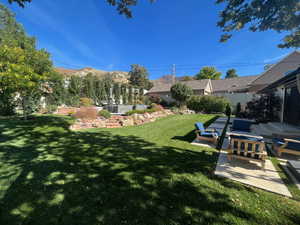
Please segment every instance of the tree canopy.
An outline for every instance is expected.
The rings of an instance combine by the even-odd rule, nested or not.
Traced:
[[[180,106],[183,106],[192,95],[193,93],[192,89],[186,85],[182,83],[175,83],[171,88],[171,92],[172,98],[173,98],[180,103]]]
[[[224,42],[231,38],[234,31],[238,31],[244,28],[249,28],[249,30],[254,32],[259,31],[273,30],[279,32],[291,32],[284,37],[283,43],[277,45],[281,48],[300,47],[300,13],[299,15],[300,7],[299,0],[217,0],[217,4],[225,3],[225,9],[220,14],[220,20],[217,25],[222,28],[224,33],[221,38],[221,42]]]
[[[49,80],[54,74],[52,63],[50,59],[50,54],[43,49],[37,51],[35,44],[35,39],[26,35],[26,33],[22,26],[16,21],[14,14],[9,11],[6,7],[0,4],[0,84],[1,88],[0,93],[1,101],[8,102],[13,105],[16,105],[18,101],[23,110],[25,116],[37,109],[39,100],[42,95],[51,91],[49,87]]]
[[[229,69],[226,73],[225,79],[238,77],[238,74],[237,74],[235,69]]]
[[[221,75],[222,75],[221,72],[218,72],[215,67],[203,67],[198,74],[195,75],[195,79],[199,80],[204,79],[209,79],[216,80],[220,79]]]
[[[152,88],[153,86],[153,84],[149,81],[148,77],[149,75],[147,70],[145,67],[135,64],[133,65],[131,65],[131,70],[129,73],[129,80],[131,85],[135,87],[147,89],[148,90]]]

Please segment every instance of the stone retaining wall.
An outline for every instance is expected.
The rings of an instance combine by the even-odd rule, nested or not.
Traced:
[[[139,114],[135,114],[131,116],[112,116],[111,118],[107,119],[103,117],[98,117],[98,118],[94,120],[86,119],[77,119],[75,123],[69,128],[72,130],[77,130],[91,128],[116,128],[129,126],[140,125],[151,122],[153,122],[158,118],[166,117],[167,116],[175,114],[172,111],[168,110],[162,110],[164,111],[159,111],[151,113]]]

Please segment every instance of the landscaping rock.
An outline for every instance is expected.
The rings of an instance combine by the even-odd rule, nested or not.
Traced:
[[[141,125],[147,123],[153,122],[158,118],[165,117],[169,115],[173,115],[174,114],[172,111],[168,110],[164,110],[160,111],[157,111],[152,113],[138,114],[134,114],[131,116],[125,116],[115,115],[108,119],[106,119],[103,117],[97,117],[96,119],[88,118],[78,118],[75,123],[70,128],[70,129],[75,130],[93,128],[116,128],[128,126]]]

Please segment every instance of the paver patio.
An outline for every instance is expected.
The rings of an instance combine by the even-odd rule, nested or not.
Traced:
[[[221,150],[219,157],[217,165],[215,172],[215,175],[221,176],[252,186],[269,191],[275,193],[290,197],[293,197],[283,182],[275,168],[270,160],[266,160],[265,170],[262,170],[261,165],[255,162],[247,162],[243,160],[234,160],[228,161],[227,157],[227,153]]]

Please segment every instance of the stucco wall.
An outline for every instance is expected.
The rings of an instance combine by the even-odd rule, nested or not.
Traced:
[[[213,95],[227,98],[230,102],[233,107],[234,107],[238,104],[236,103],[241,103],[242,108],[244,108],[249,101],[253,100],[253,98],[260,96],[252,93],[214,93]]]

